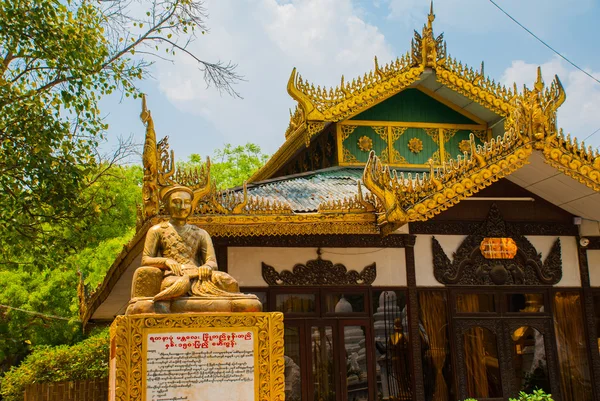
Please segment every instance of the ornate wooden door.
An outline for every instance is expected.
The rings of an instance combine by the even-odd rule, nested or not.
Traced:
[[[553,342],[554,340],[552,322],[548,317],[530,317],[499,318],[495,317],[477,318],[468,317],[454,318],[454,337],[457,353],[458,387],[459,399],[472,398],[484,401],[504,401],[517,396],[520,391],[530,392],[537,388],[552,394],[555,400],[561,399]]]

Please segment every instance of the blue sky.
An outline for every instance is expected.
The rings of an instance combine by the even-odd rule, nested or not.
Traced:
[[[209,14],[208,24],[210,31],[191,45],[194,52],[208,61],[223,60],[238,63],[238,71],[246,79],[235,87],[244,99],[232,98],[206,86],[194,62],[179,53],[173,63],[158,61],[152,68],[152,76],[139,85],[148,96],[148,106],[152,112],[159,138],[167,135],[177,159],[185,159],[191,153],[209,155],[226,143],[243,144],[249,141],[259,144],[265,152],[271,154],[284,142],[284,133],[289,120],[289,110],[296,105],[285,90],[292,67],[297,67],[302,76],[316,85],[336,86],[342,74],[348,79],[372,70],[374,55],[382,65],[409,51],[414,28],[421,31],[429,8],[429,0],[303,0],[287,1],[265,0],[208,0],[205,5]],[[486,75],[505,84],[533,84],[537,65],[541,65],[547,83],[557,73],[566,89],[568,99],[559,111],[559,125],[582,140],[600,127],[600,85],[559,58],[504,15],[489,0],[435,0],[434,34],[444,33],[450,55],[477,69],[484,60]],[[572,61],[596,77],[600,79],[600,23],[600,2],[593,0],[496,0],[507,12]],[[139,120],[140,102],[114,95],[101,102],[101,109],[109,125],[107,149],[115,145],[117,137],[133,135],[137,142],[143,142],[144,128]],[[587,141],[594,146],[600,145],[600,131]]]

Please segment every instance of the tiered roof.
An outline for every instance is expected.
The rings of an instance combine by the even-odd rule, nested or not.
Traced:
[[[143,207],[140,211],[137,234],[114,263],[100,287],[88,296],[80,289],[82,321],[88,321],[118,285],[128,288],[120,279],[139,256],[147,228],[167,218],[159,201],[161,189],[177,183],[193,187],[195,194],[194,214],[189,221],[202,227],[215,237],[308,235],[313,234],[386,234],[409,222],[427,220],[532,162],[534,174],[518,176],[518,183],[525,188],[543,174],[547,178],[559,177],[556,185],[565,185],[588,200],[585,213],[578,213],[577,196],[560,206],[572,212],[594,220],[600,220],[600,207],[590,207],[593,202],[600,206],[600,154],[560,131],[556,125],[556,110],[565,101],[565,93],[558,77],[547,87],[542,80],[540,69],[532,89],[505,88],[484,76],[483,65],[477,72],[448,57],[443,35],[434,36],[432,26],[435,16],[432,9],[421,33],[415,33],[410,52],[382,68],[376,61],[374,70],[348,83],[342,78],[340,86],[326,90],[308,83],[293,70],[288,85],[288,92],[299,104],[291,117],[284,144],[244,187],[222,192],[216,191],[209,181],[210,164],[195,172],[176,172],[174,166],[174,157],[165,139],[157,143],[151,115],[143,103],[142,121],[147,125],[143,159],[144,168]],[[437,83],[474,102],[502,127],[503,135],[492,137],[472,133],[461,149],[462,155],[429,163],[426,167],[410,171],[391,168],[372,151],[363,167],[335,167],[288,176],[273,177],[299,151],[308,147],[333,124],[354,124],[352,118],[432,75]],[[553,167],[554,173],[542,172],[540,160]],[[469,118],[477,124],[484,122],[474,114]],[[565,183],[560,173],[573,178],[573,182]]]

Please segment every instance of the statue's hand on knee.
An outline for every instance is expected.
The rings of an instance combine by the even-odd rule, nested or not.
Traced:
[[[170,270],[176,275],[181,277],[184,273],[183,272],[183,266],[177,262],[171,259],[167,259],[165,263],[166,267]]]

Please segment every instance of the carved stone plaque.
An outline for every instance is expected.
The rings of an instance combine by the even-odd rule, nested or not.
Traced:
[[[151,332],[146,335],[145,367],[144,372],[146,401],[170,400],[187,401],[206,401],[209,393],[212,399],[225,399],[235,401],[251,401],[256,399],[257,370],[254,362],[256,344],[254,330],[194,331],[184,329],[164,332]]]

